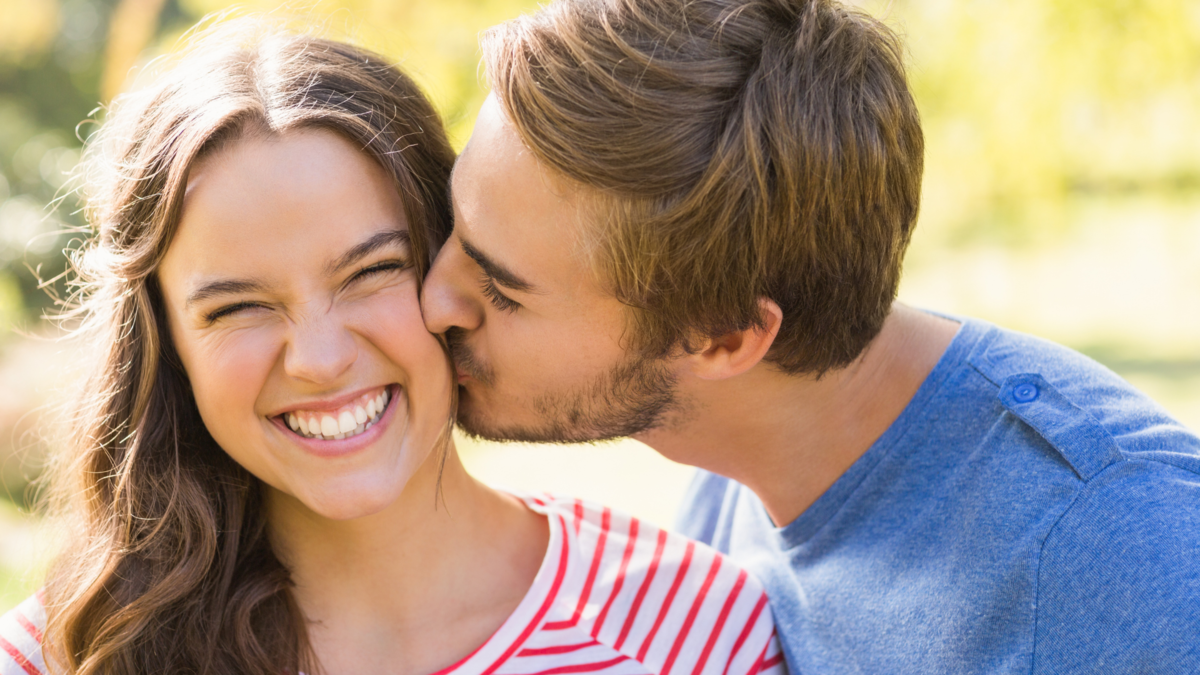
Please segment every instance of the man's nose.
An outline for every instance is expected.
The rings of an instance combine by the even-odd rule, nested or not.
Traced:
[[[289,376],[317,384],[328,384],[337,382],[357,360],[358,345],[352,332],[344,325],[325,316],[320,320],[301,323],[294,328],[286,349],[284,360],[284,369]]]
[[[422,312],[427,329],[433,333],[443,333],[454,326],[471,331],[482,324],[482,310],[478,295],[478,272],[473,261],[466,256],[456,238],[452,237],[440,250],[422,286]]]

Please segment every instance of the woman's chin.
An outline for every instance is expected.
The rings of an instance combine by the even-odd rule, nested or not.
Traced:
[[[373,516],[383,511],[395,501],[377,500],[373,501],[361,499],[353,499],[351,500],[328,500],[320,503],[306,504],[305,506],[316,515],[331,521],[348,521]]]
[[[409,481],[394,481],[384,485],[356,482],[348,484],[340,482],[335,485],[305,486],[284,491],[292,505],[319,518],[334,521],[347,521],[376,515],[397,502]]]

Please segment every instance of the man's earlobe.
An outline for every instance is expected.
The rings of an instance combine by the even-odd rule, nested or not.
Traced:
[[[748,371],[763,360],[773,344],[782,322],[782,310],[772,299],[761,297],[759,303],[762,324],[707,340],[702,350],[693,355],[693,373],[702,379],[715,380],[730,378]]]

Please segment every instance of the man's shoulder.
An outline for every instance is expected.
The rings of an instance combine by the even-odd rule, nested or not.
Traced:
[[[1200,475],[1170,463],[1136,458],[1112,464],[1090,480],[1047,535],[1038,562],[1035,673],[1088,672],[1093,664],[1106,663],[1113,672],[1132,672],[1154,662],[1158,673],[1200,673],[1200,645],[1194,638],[1200,631]]]
[[[738,484],[725,477],[700,469],[696,469],[679,508],[674,527],[681,534],[719,549],[721,548],[717,540],[717,527],[731,492]]]
[[[964,326],[917,396],[921,403],[906,412],[896,424],[914,432],[897,435],[904,439],[891,444],[942,451],[950,444],[960,446],[959,458],[989,456],[1011,468],[1021,465],[1024,485],[1034,474],[1056,483],[1074,478],[1077,490],[1107,468],[1121,462],[1135,462],[1127,470],[1146,472],[1151,479],[1169,466],[1200,476],[1200,437],[1172,417],[1165,409],[1100,363],[1067,347],[1030,335],[1003,329],[979,320],[955,317]],[[677,526],[688,535],[723,549],[719,524],[745,497],[745,489],[734,481],[699,470],[687,493]],[[1048,451],[1057,461],[1043,461]]]
[[[1200,439],[1148,396],[1098,362],[1064,346],[1026,334],[992,327],[966,359],[967,365],[993,386],[1000,413],[1008,412],[1030,427],[1061,456],[1074,472],[1086,482],[1114,463],[1131,460],[1150,460],[1168,463],[1200,476]]]
[[[41,648],[46,619],[44,607],[40,596],[35,594],[7,613],[0,617],[0,675],[39,675],[45,671]]]

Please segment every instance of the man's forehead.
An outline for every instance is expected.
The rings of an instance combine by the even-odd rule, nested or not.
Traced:
[[[576,278],[588,276],[580,228],[586,227],[585,201],[575,185],[542,165],[526,147],[494,98],[488,97],[471,138],[455,166],[451,181],[456,232],[471,248],[510,270],[535,286],[562,285],[564,273]]]
[[[481,156],[489,158],[496,158],[526,150],[515,128],[508,119],[498,99],[493,95],[489,95],[481,106],[470,137],[460,159],[470,156]]]

